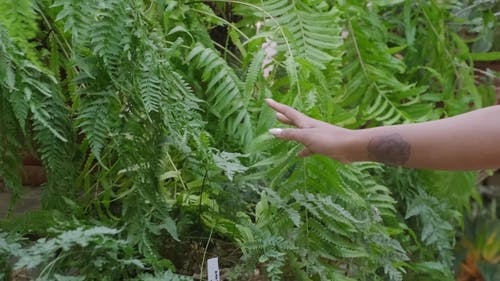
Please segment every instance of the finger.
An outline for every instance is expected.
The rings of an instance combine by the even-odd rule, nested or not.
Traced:
[[[281,113],[277,112],[276,114],[276,118],[281,122],[288,125],[294,125],[294,123],[284,115]]]
[[[288,129],[274,128],[269,130],[269,133],[281,139],[297,141],[302,143],[305,141],[306,135],[305,137],[306,131],[305,133],[303,129]]]
[[[301,128],[308,127],[307,122],[309,118],[305,115],[291,107],[288,106],[277,102],[271,99],[266,99],[267,104],[272,108],[278,112],[286,116],[292,123],[294,125]]]
[[[306,157],[311,155],[314,154],[308,147],[305,147],[305,148],[301,150],[298,154],[299,157]]]

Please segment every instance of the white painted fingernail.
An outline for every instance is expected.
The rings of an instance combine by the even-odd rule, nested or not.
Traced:
[[[269,130],[269,133],[276,136],[281,134],[283,131],[283,129],[277,128],[273,128]]]

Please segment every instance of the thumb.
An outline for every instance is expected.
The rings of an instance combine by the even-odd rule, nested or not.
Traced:
[[[288,129],[274,128],[269,130],[269,133],[279,138],[287,140],[291,140],[301,142],[303,142],[305,137],[305,133],[303,129],[294,129],[292,128]]]

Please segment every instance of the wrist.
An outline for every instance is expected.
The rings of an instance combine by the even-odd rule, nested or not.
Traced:
[[[370,161],[369,156],[367,151],[367,147],[369,139],[369,137],[367,134],[366,129],[360,129],[358,130],[349,130],[348,137],[348,147],[347,151],[348,155],[348,162]]]

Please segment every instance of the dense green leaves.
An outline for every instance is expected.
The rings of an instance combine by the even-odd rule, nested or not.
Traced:
[[[431,120],[483,106],[482,89],[476,86],[470,60],[495,58],[496,53],[471,54],[466,42],[449,25],[458,6],[445,6],[427,1],[380,1],[348,3],[341,1],[223,1],[211,2],[165,1],[25,0],[0,3],[0,178],[17,195],[22,187],[19,173],[23,152],[33,151],[42,159],[49,181],[44,187],[43,210],[19,219],[7,219],[0,235],[0,268],[23,267],[40,269],[40,280],[192,280],[177,274],[196,275],[211,252],[233,262],[227,265],[232,280],[249,280],[262,277],[271,280],[450,280],[455,228],[461,222],[460,212],[467,209],[468,200],[448,191],[456,186],[461,194],[473,196],[473,173],[459,175],[459,185],[452,174],[393,169],[372,163],[343,164],[320,156],[297,160],[298,145],[273,140],[266,131],[276,122],[272,111],[263,104],[268,96],[291,105],[316,118],[345,127],[356,128]],[[10,264],[3,256],[19,257],[17,264]],[[29,236],[6,235],[3,230]],[[255,267],[262,271],[255,277]]]

